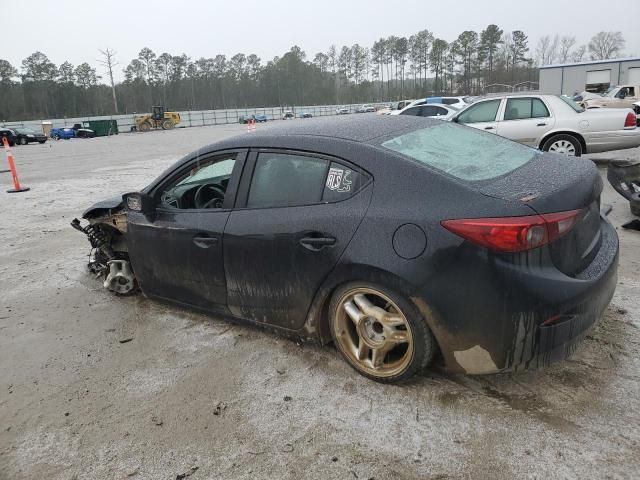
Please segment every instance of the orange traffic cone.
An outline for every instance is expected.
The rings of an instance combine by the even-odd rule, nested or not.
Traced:
[[[14,159],[8,141],[6,137],[2,137],[2,141],[7,157],[7,159],[14,186],[14,188],[7,190],[7,193],[17,193],[31,190],[27,187],[22,187],[20,183],[15,165]]]

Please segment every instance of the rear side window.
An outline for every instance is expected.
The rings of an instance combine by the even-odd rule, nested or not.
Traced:
[[[420,115],[424,117],[429,117],[437,115],[438,109],[438,107],[427,105],[420,108],[422,109]]]
[[[418,115],[420,111],[420,107],[412,107],[405,110],[400,113],[402,115],[409,115],[416,116]]]
[[[328,170],[329,161],[321,158],[281,153],[259,153],[252,179],[247,203],[247,207],[274,207],[317,204],[321,202]]]
[[[495,135],[449,123],[443,122],[443,124],[410,132],[382,142],[381,146],[404,155],[462,180],[475,181],[492,179],[506,174],[525,164],[542,153],[525,146]]]
[[[508,98],[504,116],[504,120],[511,120],[537,118],[548,117],[549,113],[543,102],[537,98]]]
[[[501,100],[497,99],[478,103],[470,107],[459,115],[458,120],[459,123],[467,123],[490,122],[495,121],[497,113]]]
[[[367,180],[365,175],[349,167],[336,162],[331,162],[325,183],[322,198],[322,202],[333,202],[343,200],[351,196],[360,189],[360,188]]]
[[[444,98],[442,102],[442,103],[446,105],[450,105],[458,103],[458,99],[454,98]]]

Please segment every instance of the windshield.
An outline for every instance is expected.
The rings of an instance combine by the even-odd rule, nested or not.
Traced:
[[[558,96],[562,101],[570,107],[577,113],[581,113],[585,111],[584,108],[583,108],[572,99],[565,96]]]
[[[479,131],[473,128],[447,123],[410,132],[382,142],[380,146],[397,152],[463,180],[475,181],[492,179],[508,173],[523,165],[543,153],[498,136]]]
[[[29,128],[17,128],[15,129],[18,133],[27,134],[34,134],[37,133],[33,130]]]
[[[608,97],[615,97],[616,94],[620,91],[620,87],[610,87],[603,95],[603,96]]]

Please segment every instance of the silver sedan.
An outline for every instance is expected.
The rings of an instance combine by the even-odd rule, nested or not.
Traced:
[[[640,130],[636,125],[636,116],[631,109],[599,109],[585,110],[570,99],[562,96],[526,93],[492,96],[481,99],[470,105],[452,117],[452,121],[490,132],[539,149],[572,156],[579,156],[586,153],[592,153],[631,148],[640,147]]]

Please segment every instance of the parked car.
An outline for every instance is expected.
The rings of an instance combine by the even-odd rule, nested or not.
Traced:
[[[74,128],[75,132],[75,136],[78,138],[93,138],[97,136],[96,132],[94,130],[85,128]]]
[[[409,106],[414,106],[428,104],[442,104],[455,107],[459,109],[463,108],[468,105],[472,101],[471,97],[465,97],[460,96],[456,97],[429,97],[413,101]],[[469,102],[466,101],[468,98]]]
[[[252,114],[250,115],[241,115],[239,118],[239,123],[243,124],[247,124],[249,121],[253,120],[258,123],[266,123],[267,121],[267,116],[263,114]]]
[[[402,100],[398,102],[393,106],[392,110],[401,110],[415,101],[416,100]]]
[[[634,103],[640,100],[640,85],[622,85],[608,90],[601,96],[583,101],[582,106],[587,109],[596,108],[633,108]]]
[[[50,132],[50,137],[55,140],[63,139],[68,140],[75,137],[75,130],[70,127],[63,127],[59,128],[52,128]]]
[[[348,108],[344,107],[341,107],[336,109],[336,114],[338,115],[349,114],[350,112]]]
[[[14,146],[16,142],[16,136],[13,130],[9,128],[0,128],[0,149],[4,143],[1,139],[6,136],[9,146]]]
[[[636,126],[636,116],[630,109],[601,109],[585,110],[567,97],[552,95],[524,93],[520,94],[494,95],[477,101],[452,117],[452,121],[490,132],[539,149],[571,156],[637,147],[640,146],[640,130]]]
[[[289,120],[289,119],[293,120],[295,117],[293,111],[289,110],[283,113],[282,119],[285,120]]]
[[[454,116],[459,110],[458,108],[442,104],[423,104],[425,105],[409,106],[400,111],[398,115],[408,115],[426,117],[434,117],[443,120],[447,120]]]
[[[388,105],[384,107],[377,109],[376,112],[377,115],[389,115],[393,110],[393,105]]]
[[[365,104],[360,106],[356,109],[356,113],[366,113],[375,112],[375,107],[374,107],[371,105]]]
[[[46,142],[47,138],[44,134],[36,131],[32,129],[24,127],[16,127],[11,129],[15,132],[16,141],[15,139],[16,144],[24,145],[35,142],[42,144]]]
[[[603,184],[593,163],[541,152],[487,133],[448,122],[409,116],[320,117],[313,122],[284,123],[247,135],[236,136],[199,149],[183,158],[141,191],[96,204],[83,214],[89,225],[74,220],[71,225],[89,235],[94,255],[90,265],[106,288],[121,293],[135,293],[136,283],[146,296],[225,315],[298,338],[324,343],[333,341],[341,355],[357,372],[380,382],[404,381],[428,365],[439,351],[448,370],[475,374],[539,367],[569,355],[602,314],[614,292],[617,281],[618,238],[612,225],[600,214],[599,205]]]
[[[299,113],[299,118],[305,119],[307,118],[311,118],[314,116],[309,112],[303,112]]]
[[[592,99],[601,98],[602,96],[601,94],[590,92],[584,91],[580,93],[576,93],[571,97],[573,101],[579,104],[580,104],[584,101]]]
[[[57,140],[63,139],[68,140],[72,138],[91,138],[96,137],[96,132],[90,129],[75,127],[67,127],[53,128],[50,133],[50,138]]]

